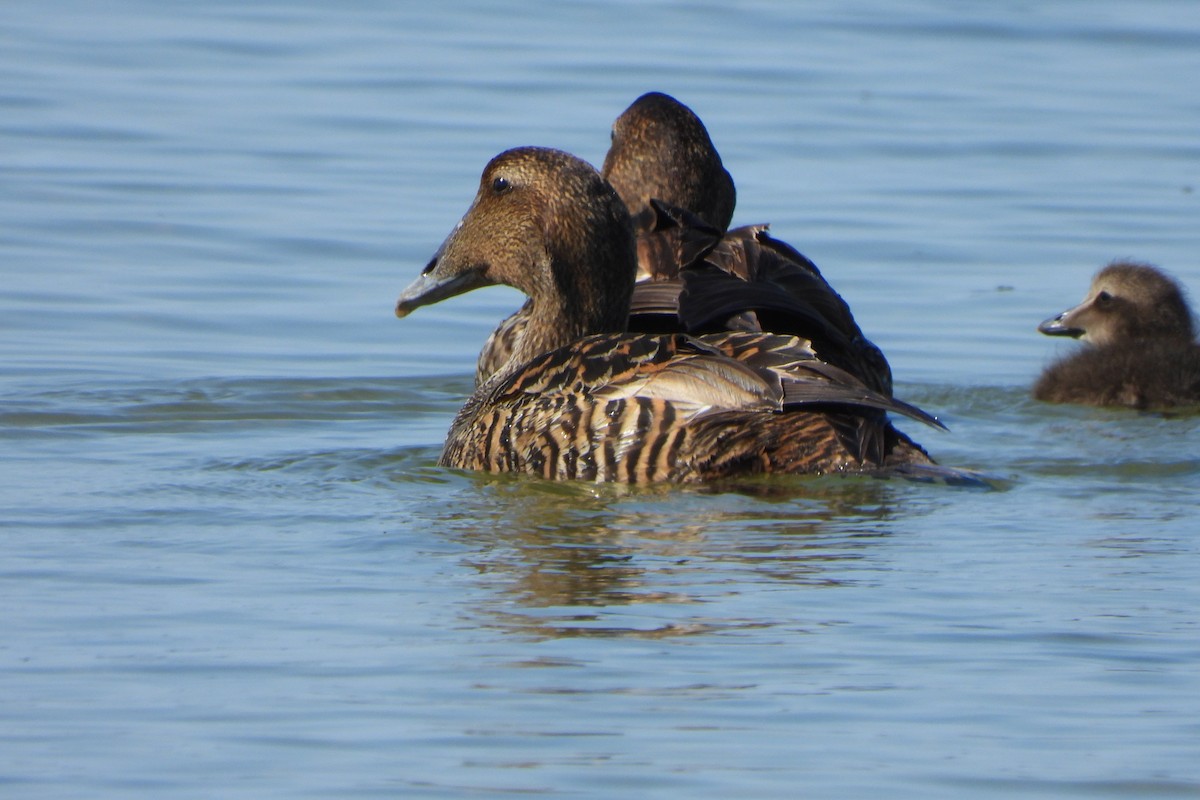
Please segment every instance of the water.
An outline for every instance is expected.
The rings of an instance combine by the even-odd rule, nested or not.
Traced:
[[[1200,797],[1199,419],[1042,406],[1026,390],[1044,363],[1072,345],[1036,335],[1036,323],[1078,301],[1093,270],[1116,256],[1152,260],[1200,287],[1200,106],[1192,84],[1200,66],[1200,12],[1190,2],[1068,2],[677,5],[670,3],[399,4],[211,3],[12,4],[0,11],[0,331],[0,794],[15,797],[1021,797]],[[613,117],[650,88],[673,93],[702,115],[740,188],[736,223],[764,222],[816,260],[893,363],[901,395],[944,418],[952,434],[901,424],[943,462],[995,475],[994,491],[871,480],[773,480],[717,491],[572,486],[443,472],[434,466],[442,435],[470,386],[474,357],[491,326],[520,302],[509,289],[482,291],[395,321],[390,306],[466,207],[485,160],[514,144],[554,145],[599,163]]]

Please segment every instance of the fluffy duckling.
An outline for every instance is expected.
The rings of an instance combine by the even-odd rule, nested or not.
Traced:
[[[637,267],[634,234],[625,203],[592,166],[568,153],[544,148],[519,148],[499,154],[485,168],[473,203],[417,279],[401,294],[395,312],[402,317],[419,307],[483,286],[502,283],[524,291],[530,298],[527,324],[508,361],[476,390],[454,420],[439,463],[445,467],[534,474],[548,478],[639,483],[657,481],[696,482],[760,472],[813,473],[884,473],[932,466],[929,455],[889,423],[885,411],[899,412],[939,427],[939,422],[915,407],[873,391],[851,375],[819,359],[805,341],[795,336],[741,331],[702,335],[625,333]]]
[[[1033,397],[1046,402],[1157,409],[1200,404],[1200,347],[1195,340],[1195,325],[1180,285],[1160,270],[1145,264],[1117,261],[1096,273],[1084,302],[1038,325],[1042,334],[1080,338],[1086,346],[1048,366],[1033,387]]]

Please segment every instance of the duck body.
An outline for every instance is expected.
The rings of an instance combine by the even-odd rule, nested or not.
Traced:
[[[626,332],[637,269],[637,249],[628,212],[614,190],[590,165],[568,154],[543,148],[519,148],[500,154],[485,168],[474,203],[418,278],[397,302],[397,315],[479,286],[503,282],[529,294],[524,327],[505,362],[478,386],[452,424],[440,462],[443,466],[497,472],[520,472],[549,478],[640,483],[659,481],[694,482],[762,472],[811,473],[846,472],[878,473],[905,465],[933,465],[925,451],[891,426],[886,412],[903,413],[939,427],[940,423],[920,410],[868,387],[852,374],[819,358],[805,337],[756,331],[651,334]]]
[[[926,453],[890,426],[883,411],[897,411],[937,426],[937,421],[918,409],[868,389],[848,374],[823,362],[797,337],[749,332],[731,332],[701,336],[608,334],[586,337],[535,359],[512,372],[498,375],[478,390],[453,423],[441,461],[443,466],[499,472],[526,472],[547,478],[640,483],[659,481],[700,482],[753,473],[878,472],[895,465],[931,463]]]
[[[1118,261],[1098,271],[1083,302],[1040,324],[1038,330],[1046,335],[1075,337],[1083,340],[1083,347],[1047,366],[1032,388],[1033,398],[1047,402],[1154,410],[1200,405],[1200,346],[1195,341],[1195,325],[1180,284],[1151,265]]]

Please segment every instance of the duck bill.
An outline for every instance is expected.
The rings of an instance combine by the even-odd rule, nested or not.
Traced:
[[[1076,307],[1063,312],[1057,316],[1046,320],[1039,324],[1037,329],[1040,333],[1051,336],[1066,336],[1074,338],[1079,338],[1085,334],[1084,330],[1071,323],[1080,307]]]
[[[395,311],[396,317],[403,318],[421,306],[433,304],[480,287],[489,285],[484,268],[480,267],[444,275],[437,267],[438,261],[435,257],[426,270],[403,291],[396,303]]]
[[[404,289],[396,303],[395,311],[396,317],[403,318],[419,307],[432,304],[493,283],[487,276],[487,265],[470,258],[463,258],[456,242],[469,216],[469,212],[455,226],[416,280]]]

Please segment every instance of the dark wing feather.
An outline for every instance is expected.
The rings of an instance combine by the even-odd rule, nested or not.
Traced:
[[[879,392],[890,395],[892,388],[891,370],[882,352],[863,335],[844,300],[828,283],[814,264],[792,247],[769,236],[766,226],[747,226],[730,231],[701,261],[689,265],[683,272],[685,284],[680,300],[679,316],[685,329],[694,333],[726,328],[758,330],[793,334],[810,340],[818,357],[842,367]]]
[[[728,319],[743,314],[750,309],[755,312],[762,330],[794,333],[845,348],[849,342],[804,296],[781,290],[779,286],[767,283],[748,282],[706,261],[684,271],[683,288],[678,301],[679,315],[683,325],[689,332],[698,333],[726,329]],[[765,322],[765,312],[772,312],[787,319],[782,325]]]
[[[732,332],[698,337],[701,341],[714,345],[726,355],[763,371],[769,371],[778,377],[781,387],[781,408],[804,405],[825,404],[838,404],[896,412],[943,430],[945,426],[935,417],[912,405],[868,387],[853,374],[821,359],[808,343],[790,335]]]
[[[722,241],[722,231],[710,225],[698,216],[686,210],[652,198],[648,211],[653,214],[653,223],[638,236],[639,278],[657,280],[676,278],[682,268],[701,259]]]

